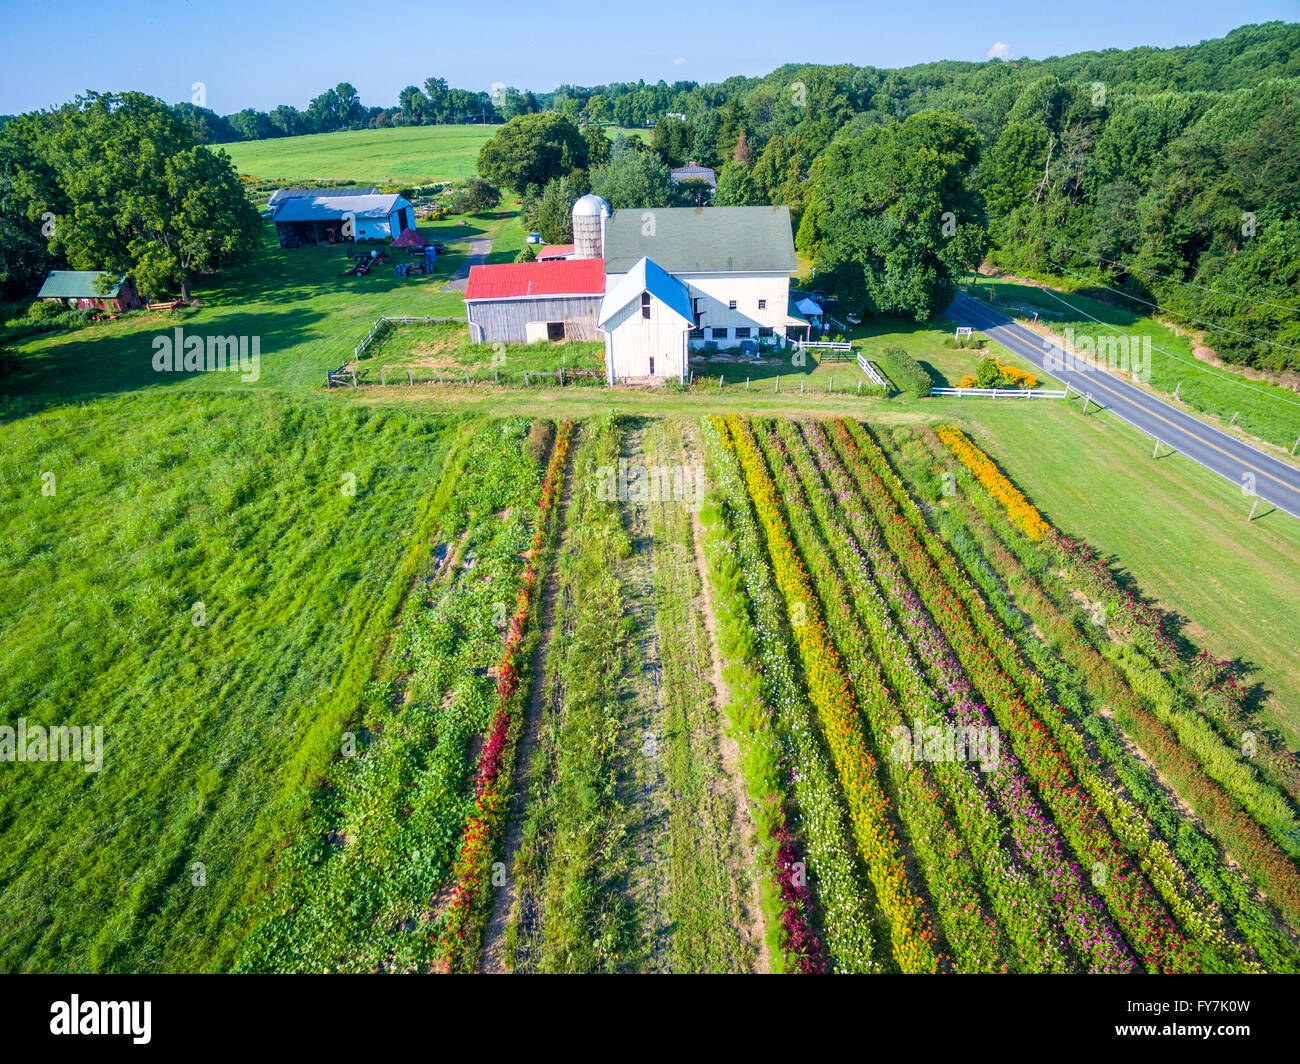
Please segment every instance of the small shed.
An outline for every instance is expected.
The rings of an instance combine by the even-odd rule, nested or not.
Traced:
[[[537,340],[598,340],[597,318],[605,288],[604,262],[599,258],[471,266],[464,299],[472,342],[531,342]]]
[[[120,312],[143,308],[144,304],[130,281],[123,275],[109,281],[105,288],[99,280],[110,276],[102,271],[50,271],[38,294],[37,299],[62,302],[71,308]]]

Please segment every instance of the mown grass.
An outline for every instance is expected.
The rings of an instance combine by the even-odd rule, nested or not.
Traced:
[[[261,178],[282,178],[288,180],[349,180],[359,184],[380,186],[462,180],[475,173],[478,150],[499,128],[492,125],[443,125],[347,131],[232,143],[219,146],[230,155],[239,173]]]
[[[1149,386],[1152,391],[1168,396],[1177,390],[1179,401],[1226,428],[1237,413],[1235,428],[1288,450],[1300,436],[1300,394],[1261,380],[1251,380],[1233,370],[1213,366],[1194,358],[1191,338],[1142,314],[1137,303],[1130,309],[1094,299],[1080,292],[1056,293],[1035,286],[999,280],[992,285],[987,281],[963,288],[970,294],[1013,316],[1024,317],[1039,309],[1041,323],[1059,335],[1070,328],[1075,336],[1149,338],[1152,345]]]
[[[91,775],[75,764],[9,764],[0,797],[0,904],[6,915],[0,969],[180,971],[226,967],[247,928],[238,913],[275,852],[296,830],[308,796],[355,712],[422,543],[451,421],[421,413],[290,403],[258,395],[174,395],[63,407],[0,424],[0,485],[5,527],[0,560],[0,716],[6,722],[98,725],[104,728],[104,769]]]

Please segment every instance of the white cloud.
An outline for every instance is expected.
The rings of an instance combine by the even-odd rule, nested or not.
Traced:
[[[996,58],[1005,59],[1009,57],[1010,51],[1010,46],[1003,42],[997,40],[991,47],[987,53],[987,58]]]
[[[683,57],[673,58],[673,65],[683,65],[687,60]]]

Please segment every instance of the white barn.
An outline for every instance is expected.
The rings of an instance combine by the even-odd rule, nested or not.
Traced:
[[[689,355],[688,334],[694,323],[691,296],[687,286],[644,256],[608,289],[602,302],[597,324],[605,335],[607,380],[669,378],[686,381]]]
[[[475,340],[589,339],[603,334],[607,382],[687,380],[692,349],[749,349],[784,347],[790,339],[806,335],[809,321],[791,308],[789,284],[796,262],[789,210],[786,206],[630,209],[613,212],[599,196],[585,195],[573,207],[574,246],[557,249],[557,261],[472,267],[465,299],[471,334]]]

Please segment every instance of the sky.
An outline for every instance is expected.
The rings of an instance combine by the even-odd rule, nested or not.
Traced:
[[[762,75],[788,62],[848,63],[892,68],[941,59],[1040,58],[1093,49],[1190,45],[1248,23],[1300,20],[1300,0],[1091,0],[1083,5],[1034,0],[822,0],[805,4],[764,0],[656,0],[652,3],[579,3],[568,0],[421,5],[332,0],[167,0],[62,0],[58,3],[0,0],[0,114],[57,106],[84,91],[141,90],[173,103],[191,99],[226,115],[250,106],[265,111],[283,102],[304,108],[311,97],[343,80],[355,85],[365,105],[392,105],[402,87],[438,74],[455,87],[488,91],[501,83],[544,93],[563,83],[590,85],[616,81],[719,81],[731,75]]]

